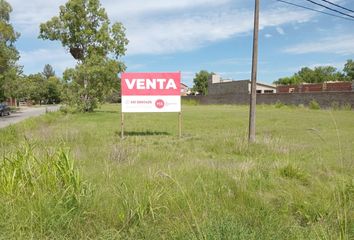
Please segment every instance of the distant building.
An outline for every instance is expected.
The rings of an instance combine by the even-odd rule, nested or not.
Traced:
[[[7,98],[6,104],[10,106],[15,106],[13,107],[17,106],[17,99],[15,98],[9,98],[8,100]]]
[[[305,83],[297,85],[279,85],[276,87],[278,93],[296,93],[317,92],[347,92],[354,91],[354,81],[350,82],[346,82],[338,81],[339,82],[335,82],[313,83]]]
[[[214,95],[231,94],[246,93],[250,94],[251,92],[251,81],[249,80],[240,80],[222,79],[219,75],[215,74],[214,74],[208,82],[208,95]],[[257,83],[257,93],[261,94],[274,93],[276,92],[276,87],[271,85],[261,83]]]
[[[181,96],[186,96],[190,94],[190,90],[188,86],[183,83],[181,83],[180,86],[181,92]]]

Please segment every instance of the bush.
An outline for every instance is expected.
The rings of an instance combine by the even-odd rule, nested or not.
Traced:
[[[320,105],[319,104],[316,100],[312,100],[311,102],[310,100],[309,107],[310,109],[315,110],[319,110],[320,109]]]
[[[78,110],[72,107],[67,106],[65,105],[66,106],[61,106],[59,110],[61,110],[59,111],[65,114],[71,113],[72,114],[77,113]]]
[[[285,106],[286,105],[278,100],[275,104],[275,108],[281,108]]]

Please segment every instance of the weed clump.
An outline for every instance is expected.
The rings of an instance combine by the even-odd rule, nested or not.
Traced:
[[[51,153],[47,153],[43,155],[36,154],[36,146],[27,142],[17,150],[17,152],[3,157],[0,161],[0,197],[3,201],[0,202],[0,209],[4,209],[3,216],[18,216],[13,218],[7,219],[7,222],[14,227],[13,231],[20,235],[23,230],[20,226],[29,224],[31,229],[41,229],[45,231],[51,229],[56,226],[61,229],[65,229],[75,216],[81,214],[85,200],[91,195],[91,189],[90,185],[83,181],[80,175],[68,153],[63,149],[59,149]]]
[[[309,104],[309,108],[313,110],[319,110],[320,108],[320,107],[319,103],[315,100],[314,99],[310,101]]]
[[[275,108],[281,108],[285,106],[286,105],[278,100],[275,104]]]
[[[290,164],[289,164],[284,167],[280,168],[279,172],[282,177],[290,179],[295,179],[299,180],[303,182],[307,182],[308,180],[306,175],[301,169]]]

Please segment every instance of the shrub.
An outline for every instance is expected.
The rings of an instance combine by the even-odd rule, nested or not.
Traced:
[[[281,108],[285,106],[286,105],[278,100],[275,104],[275,108]]]
[[[320,109],[320,105],[319,104],[316,100],[312,99],[314,100],[310,101],[309,106],[310,109],[315,110],[319,110]]]
[[[60,107],[60,112],[64,113],[65,114],[71,113],[72,114],[77,113],[77,109],[74,108],[66,105]]]

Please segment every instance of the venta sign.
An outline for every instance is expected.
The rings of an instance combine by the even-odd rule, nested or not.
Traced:
[[[181,112],[180,82],[181,76],[179,72],[177,73],[123,73],[121,77],[122,108],[122,112]]]

